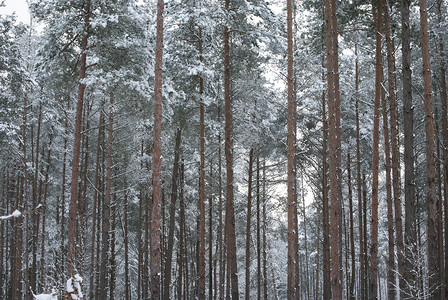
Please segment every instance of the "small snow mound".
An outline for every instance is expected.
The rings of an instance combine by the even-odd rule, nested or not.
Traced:
[[[34,299],[35,300],[58,300],[57,293],[53,288],[52,291],[50,294],[42,294],[34,295],[33,293]]]
[[[17,210],[15,210],[12,214],[13,217],[17,218],[17,217],[21,216],[21,212]]]

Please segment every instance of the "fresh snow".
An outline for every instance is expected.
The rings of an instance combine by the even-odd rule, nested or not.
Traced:
[[[19,217],[23,214],[20,211],[16,210],[12,213],[12,214],[4,216],[0,216],[0,220],[6,220],[14,217],[15,218]]]
[[[37,300],[56,300],[58,299],[56,294],[40,294],[38,295],[34,295],[34,299]]]
[[[44,294],[44,293],[36,295],[33,294],[34,300],[58,300],[57,293],[53,288],[52,291],[50,294]]]

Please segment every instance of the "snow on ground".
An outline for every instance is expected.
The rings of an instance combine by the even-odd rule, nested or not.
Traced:
[[[51,294],[43,294],[35,295],[33,294],[35,300],[56,300],[58,299],[57,294],[57,292],[53,289]]]

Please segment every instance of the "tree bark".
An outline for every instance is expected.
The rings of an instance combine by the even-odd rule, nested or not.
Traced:
[[[356,95],[355,110],[356,132],[356,150],[357,172],[357,187],[358,209],[359,236],[359,247],[360,251],[359,255],[360,267],[360,299],[364,300],[367,298],[366,295],[365,270],[364,259],[365,253],[363,237],[364,237],[363,231],[363,210],[362,191],[361,168],[360,145],[360,133],[359,110],[359,75],[357,51],[357,47],[355,44],[355,53],[356,57],[355,64],[355,87]]]
[[[388,263],[387,282],[387,294],[389,300],[395,300],[395,276],[396,272],[395,268],[394,231],[394,215],[392,199],[391,174],[391,169],[389,128],[387,114],[387,110],[385,94],[384,89],[382,89],[381,97],[382,107],[382,111],[383,125],[385,160],[386,164],[385,168],[386,174],[386,191],[387,213],[388,246],[388,258],[387,265]]]
[[[352,186],[351,185],[351,166],[350,151],[348,151],[347,158],[347,174],[349,202],[349,211],[350,233],[350,239],[351,261],[351,271],[349,293],[349,299],[355,299],[355,282],[356,278],[355,254],[354,231],[353,208]]]
[[[103,110],[104,104],[102,101],[100,111],[100,115],[98,127],[99,127],[97,139],[96,163],[94,189],[93,203],[92,222],[91,250],[90,271],[91,275],[89,281],[89,298],[94,300],[94,282],[96,270],[95,266],[95,239],[97,230],[97,211],[99,207],[100,197],[99,191],[100,191],[99,183],[100,179],[100,168],[101,147],[103,131],[104,115],[102,112]],[[98,260],[97,256],[96,260]]]
[[[128,201],[128,196],[127,192],[125,192],[124,199],[124,245],[125,267],[124,265],[125,271],[125,300],[130,300],[131,298],[131,292],[129,268],[129,227],[128,222],[129,224]]]
[[[332,267],[330,275],[332,299],[342,299],[343,295],[342,290],[343,290],[342,283],[343,278],[341,261],[342,257],[341,250],[341,203],[339,185],[340,187],[340,148],[341,144],[340,133],[340,94],[339,87],[338,54],[336,4],[336,0],[325,0],[326,45],[327,57],[327,72],[329,123],[329,166],[330,198],[330,222],[331,226],[330,237],[330,254]]]
[[[305,285],[306,299],[309,300],[310,298],[310,285],[309,264],[308,240],[307,233],[307,223],[306,212],[305,195],[305,191],[303,177],[303,173],[302,171],[301,178],[301,191],[302,205],[303,225],[304,229],[303,233],[304,233],[305,255],[305,281],[306,281]]]
[[[177,186],[179,170],[179,157],[180,153],[181,133],[181,129],[177,128],[175,147],[173,171],[172,174],[172,183],[170,210],[169,230],[168,237],[168,245],[166,255],[166,260],[164,282],[164,289],[163,299],[166,300],[172,299],[170,297],[170,292],[171,274],[172,270],[171,266],[172,262],[172,256],[174,244],[175,216],[177,197]]]
[[[107,275],[110,256],[109,252],[110,242],[109,238],[110,224],[110,213],[112,190],[112,155],[113,131],[114,109],[114,96],[112,92],[110,92],[109,97],[110,100],[109,117],[107,128],[108,132],[107,145],[106,170],[106,183],[102,215],[102,240],[101,261],[100,270],[99,295],[100,299],[107,299],[108,285]]]
[[[67,276],[72,277],[75,272],[74,266],[75,262],[75,251],[77,232],[77,220],[76,220],[78,205],[78,190],[79,170],[81,143],[81,131],[83,110],[84,92],[87,85],[82,81],[86,77],[87,63],[87,50],[90,27],[90,10],[91,0],[85,0],[84,5],[85,6],[83,30],[81,46],[80,71],[78,86],[78,95],[76,111],[73,152],[71,185],[70,197],[69,216],[69,224],[67,250]]]
[[[151,275],[151,299],[159,300],[161,296],[160,280],[161,268],[161,247],[160,243],[161,221],[160,209],[162,181],[161,174],[162,152],[162,81],[163,37],[163,20],[164,0],[158,0],[157,5],[157,27],[155,57],[155,75],[154,98],[154,133],[153,141],[154,145],[153,158],[153,199],[151,225],[151,245],[150,247],[151,261],[150,271]]]
[[[33,208],[37,207],[41,203],[42,195],[42,187],[39,183],[40,187],[39,189],[37,184],[41,181],[39,178],[40,147],[41,126],[42,120],[42,106],[43,105],[39,104],[39,111],[37,124],[36,141],[35,159],[34,166],[33,191],[32,196],[33,204]],[[39,236],[40,215],[39,211],[32,214],[33,231],[32,236],[32,262],[30,274],[30,287],[33,291],[37,289],[37,256]]]
[[[262,208],[263,220],[263,299],[266,300],[268,299],[268,291],[267,266],[267,250],[266,252],[267,244],[267,220],[266,207],[267,203],[266,190],[266,161],[264,158],[263,163],[263,198],[262,196],[263,202]]]
[[[417,249],[416,215],[416,207],[414,193],[414,155],[413,142],[414,138],[413,127],[413,122],[412,86],[411,77],[412,75],[411,66],[410,31],[410,0],[402,0],[401,12],[402,18],[401,22],[402,28],[402,55],[403,89],[403,120],[404,142],[404,165],[405,169],[404,180],[405,204],[405,237],[404,244],[405,258],[404,281],[412,284],[417,283],[414,271],[413,258],[413,254]],[[412,296],[409,286],[401,287],[408,296]]]
[[[45,244],[46,222],[46,211],[48,190],[49,176],[49,171],[51,160],[51,150],[53,138],[53,134],[50,132],[47,154],[46,166],[45,173],[45,177],[43,182],[44,184],[44,188],[42,206],[42,222],[41,245],[41,256],[40,260],[41,270],[40,272],[41,284],[46,287],[46,282],[45,277],[46,273],[45,262]]]
[[[439,252],[439,244],[438,240],[439,236],[438,228],[439,212],[437,208],[436,177],[435,171],[434,130],[433,104],[431,72],[429,34],[428,31],[428,16],[426,0],[419,0],[420,10],[420,26],[422,46],[423,72],[424,95],[425,113],[426,154],[426,180],[427,198],[428,220],[427,234],[428,240],[428,265],[429,287],[434,290],[432,295],[433,299],[441,299],[441,271]]]
[[[372,167],[372,220],[371,227],[370,266],[369,299],[378,299],[378,190],[379,168],[379,133],[380,111],[381,94],[382,67],[381,45],[382,33],[382,0],[379,0],[377,8],[376,32],[376,64],[375,87],[374,119],[373,136]]]
[[[232,103],[230,81],[230,30],[226,25],[224,28],[224,87],[225,109],[225,146],[226,166],[227,172],[226,176],[227,181],[226,196],[226,235],[227,257],[228,268],[230,277],[231,287],[231,294],[232,300],[236,300],[239,298],[238,285],[236,246],[235,224],[234,203],[234,193],[233,158],[233,136],[232,113]],[[225,9],[227,13],[230,13],[230,0],[225,0]]]
[[[183,196],[183,186],[184,166],[182,162],[180,169],[180,186],[179,199],[180,203],[179,222],[179,250],[178,265],[179,269],[178,286],[177,292],[178,296],[178,300],[184,299],[183,296],[188,297],[188,293],[184,294],[182,287],[183,282],[184,262],[187,267],[185,252],[184,234],[185,222],[185,208]]]
[[[292,0],[287,0],[287,32],[288,54],[288,75],[287,79],[288,83],[288,124],[287,147],[287,194],[288,228],[287,238],[288,242],[288,252],[287,256],[288,270],[287,298],[290,300],[297,299],[298,295],[297,285],[298,281],[297,274],[297,247],[298,243],[296,230],[297,226],[297,218],[296,195],[295,184],[296,180],[295,157],[296,135],[295,137],[296,117],[296,105],[294,97],[294,88],[293,33],[292,25],[293,5]]]
[[[327,175],[328,171],[327,156],[328,130],[328,125],[326,113],[326,104],[325,91],[322,91],[322,124],[323,122],[322,131],[323,135],[322,144],[322,201],[323,247],[323,295],[324,299],[331,299],[331,282],[330,275],[331,271],[330,262],[330,232],[328,188],[328,179]],[[322,74],[323,81],[325,78],[324,74]],[[323,61],[322,64],[324,66]]]
[[[400,297],[404,299],[404,287],[405,283],[404,278],[404,255],[403,232],[402,218],[401,191],[400,169],[399,132],[397,101],[396,73],[394,52],[395,48],[391,30],[389,10],[389,3],[386,3],[385,8],[385,22],[387,55],[388,75],[388,85],[390,108],[390,130],[391,136],[390,140],[392,159],[392,175],[393,193],[395,231],[397,250],[397,267],[399,279],[399,289]]]
[[[444,211],[444,224],[445,256],[445,270],[448,270],[448,135],[447,106],[447,94],[446,71],[445,53],[443,40],[441,37],[439,41],[440,61],[440,69],[441,77],[440,79],[441,89],[440,93],[442,110],[441,118],[442,124],[443,146],[443,187],[444,191],[443,195]],[[442,12],[442,8],[443,2],[441,0],[437,1],[438,23],[440,27],[444,25],[444,16]],[[448,299],[448,277],[445,273],[444,283],[445,295],[444,294],[445,299]]]
[[[225,267],[225,261],[223,241],[223,217],[222,194],[222,167],[221,144],[221,132],[218,135],[218,194],[219,192],[218,199],[218,227],[217,238],[219,258],[219,276],[218,287],[219,293],[218,300],[224,300],[224,289]],[[218,123],[220,123],[221,113],[220,107],[218,107]]]
[[[116,274],[117,268],[115,251],[116,237],[116,216],[117,212],[116,205],[116,194],[114,193],[113,197],[113,201],[111,204],[111,236],[109,241],[110,245],[109,274],[109,299],[115,299],[114,295],[115,291],[116,279]]]
[[[216,297],[216,288],[214,291],[213,286],[213,280],[217,278],[215,277],[213,273],[213,219],[213,205],[212,196],[211,192],[208,198],[209,198],[209,300],[215,299],[214,298],[214,293]],[[211,160],[210,163],[210,178],[213,178],[213,165]],[[216,267],[216,261],[215,263],[215,269]]]
[[[245,259],[246,263],[245,267],[245,299],[250,299],[250,241],[251,233],[252,199],[252,185],[253,163],[253,148],[251,148],[249,154],[248,180],[248,187],[247,206],[247,210],[246,233],[246,255]]]
[[[60,207],[60,211],[61,209],[60,216],[60,267],[63,271],[65,263],[65,252],[64,248],[65,244],[65,206],[66,182],[67,164],[67,160],[68,128],[68,110],[70,107],[70,102],[67,98],[67,107],[64,111],[64,143],[63,152],[62,175],[61,199]]]
[[[368,217],[367,210],[367,190],[365,174],[363,172],[362,177],[362,183],[363,189],[362,193],[363,199],[363,233],[363,245],[364,253],[363,257],[364,263],[363,263],[365,268],[363,276],[365,277],[365,285],[364,289],[365,295],[365,299],[369,299],[369,288],[368,290],[369,282],[369,275],[368,277],[369,271],[368,257],[367,253],[368,249],[367,243],[368,245],[368,238],[367,233],[368,229],[367,224],[367,215]]]
[[[199,259],[198,291],[199,300],[205,300],[206,295],[205,280],[205,271],[206,267],[205,256],[205,204],[206,197],[205,192],[205,118],[204,113],[205,110],[203,101],[204,83],[202,74],[199,78],[200,109],[200,148],[199,193],[199,206],[200,210],[199,223],[200,236]],[[200,61],[203,62],[202,51],[203,53],[202,36],[202,30],[200,27],[199,30],[198,45],[199,49]]]

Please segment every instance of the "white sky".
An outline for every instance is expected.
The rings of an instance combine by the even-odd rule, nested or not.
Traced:
[[[26,2],[26,0],[5,0],[6,7],[1,7],[0,10],[0,14],[2,15],[6,15],[11,14],[16,11],[17,20],[24,23],[29,24],[29,13],[28,6]]]

